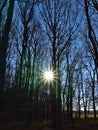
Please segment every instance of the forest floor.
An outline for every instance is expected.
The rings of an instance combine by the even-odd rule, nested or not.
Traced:
[[[0,126],[0,130],[98,130],[98,119],[94,120],[95,119],[86,119],[88,120],[82,119],[75,119],[74,122],[73,128],[70,123],[71,122],[63,124],[62,123],[61,128],[57,128],[53,129],[50,124],[49,121],[45,121],[41,122],[33,123],[29,125],[23,122],[17,122],[13,121],[5,124],[6,123],[1,124]]]

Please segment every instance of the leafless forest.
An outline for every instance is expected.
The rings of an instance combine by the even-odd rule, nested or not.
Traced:
[[[0,0],[0,130],[88,130],[97,130],[98,126],[98,0]]]

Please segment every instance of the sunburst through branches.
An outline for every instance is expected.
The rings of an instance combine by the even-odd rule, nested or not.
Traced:
[[[44,71],[42,76],[45,83],[52,83],[55,79],[55,72],[52,70],[48,69]]]

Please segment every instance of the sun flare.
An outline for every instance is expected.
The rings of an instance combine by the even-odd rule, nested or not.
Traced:
[[[43,72],[43,78],[45,81],[46,82],[52,82],[54,80],[54,76],[55,76],[53,71],[51,70],[45,70],[47,71]]]

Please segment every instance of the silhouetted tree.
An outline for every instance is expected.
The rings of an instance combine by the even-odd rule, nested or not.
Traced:
[[[71,18],[70,15],[72,10],[71,5],[71,3],[69,2],[64,1],[60,0],[55,0],[51,1],[48,0],[44,1],[40,9],[41,17],[42,20],[44,24],[44,29],[46,33],[49,40],[49,45],[51,49],[51,60],[53,68],[53,71],[55,71],[57,77],[59,77],[55,80],[59,80],[53,84],[53,101],[52,110],[51,108],[53,115],[52,113],[52,118],[53,124],[54,126],[59,125],[60,127],[61,117],[61,110],[62,106],[61,99],[61,81],[60,69],[62,61],[63,53],[65,51],[66,47],[70,45],[72,40],[74,39],[74,35],[78,25],[80,25],[76,22],[77,20],[77,15],[75,15],[74,19],[73,17],[75,12],[73,12],[73,16]],[[77,10],[76,13],[77,14]]]
[[[14,6],[14,4],[15,0],[10,0],[9,2],[9,6],[7,12],[7,17],[4,27],[1,38],[0,39],[0,78],[1,76],[0,81],[0,108],[1,108],[4,102],[4,87],[5,79],[6,65],[6,55],[8,44],[10,30],[12,21]],[[1,18],[2,14],[1,16],[2,10],[1,8],[0,16],[1,14],[0,18],[1,20]]]
[[[91,51],[91,55],[92,54],[95,65],[96,72],[97,76],[97,81],[98,79],[98,44],[97,33],[93,25],[92,24],[92,17],[90,15],[90,10],[91,10],[89,2],[90,1],[84,0],[85,8],[85,13],[87,21],[88,31],[88,35],[90,40],[89,45],[91,42],[91,45],[90,45],[92,49]],[[94,6],[94,7],[98,7],[98,5],[97,1],[92,0],[92,2]]]

